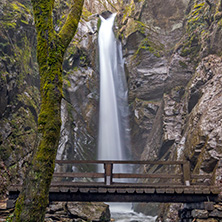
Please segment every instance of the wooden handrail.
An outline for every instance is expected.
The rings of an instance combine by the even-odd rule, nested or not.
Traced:
[[[179,165],[184,164],[187,162],[185,161],[149,161],[151,160],[143,161],[136,161],[122,160],[124,161],[118,160],[56,160],[55,163],[60,164],[102,164],[106,163],[121,164],[143,164],[164,165]]]
[[[100,173],[92,172],[82,172],[74,173],[76,172],[68,173],[69,172],[63,173],[54,173],[54,177],[83,178],[103,178],[106,185],[110,185],[113,183],[113,179],[121,179],[125,178],[140,179],[175,179],[180,180],[183,185],[190,186],[194,179],[209,179],[213,176],[207,175],[202,175],[192,174],[190,171],[190,161],[152,161],[148,160],[142,161],[132,161],[126,160],[122,161],[118,160],[56,160],[56,164],[96,164],[96,165],[100,164],[104,164],[104,172]],[[113,166],[117,164],[140,165],[165,165],[163,166],[172,165],[176,165],[181,166],[181,173],[170,174],[158,173],[148,174],[150,173],[131,173],[113,172]]]

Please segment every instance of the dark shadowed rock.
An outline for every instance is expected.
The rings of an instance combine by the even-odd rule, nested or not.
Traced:
[[[110,221],[110,214],[109,207],[107,204],[101,203],[91,203],[71,202],[52,202],[48,208],[46,213],[45,222],[54,221],[66,222],[65,221],[71,222],[75,221],[75,222],[79,221],[84,222],[84,221],[95,222],[106,222]]]

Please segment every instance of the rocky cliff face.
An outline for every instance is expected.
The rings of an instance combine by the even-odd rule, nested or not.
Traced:
[[[221,182],[222,160],[221,142],[222,94],[221,90],[222,14],[222,3],[218,0],[207,1],[203,0],[175,0],[107,1],[85,1],[83,16],[76,36],[66,54],[64,64],[64,99],[62,103],[62,125],[60,142],[57,159],[96,159],[97,150],[98,111],[99,91],[99,78],[97,40],[98,14],[104,11],[118,12],[115,27],[116,36],[122,41],[126,75],[128,81],[132,151],[134,159],[159,159],[166,160],[187,159],[191,161],[191,167],[193,171],[201,174],[214,172],[217,184]],[[0,98],[0,156],[3,164],[1,169],[8,176],[6,168],[10,168],[9,173],[23,165],[35,146],[36,124],[39,103],[38,80],[34,48],[35,40],[33,36],[33,24],[30,5],[25,0],[15,1],[10,0],[8,5],[3,0],[0,4],[0,13],[4,17],[0,34],[1,61]],[[57,0],[55,16],[58,22],[54,24],[59,30],[59,22],[62,22],[68,6]],[[156,215],[161,207],[152,205],[152,207],[136,207],[146,213]],[[164,209],[164,218],[170,217]]]
[[[28,2],[22,1],[0,1],[0,8],[1,25],[0,36],[0,108],[0,159],[1,163],[0,172],[2,179],[0,183],[0,196],[4,190],[4,185],[6,185],[10,175],[13,175],[12,180],[15,180],[23,177],[21,169],[26,163],[31,155],[37,140],[36,135],[37,127],[36,123],[40,98],[39,97],[39,80],[36,61],[35,50],[35,39],[33,21],[31,10],[31,6]]]

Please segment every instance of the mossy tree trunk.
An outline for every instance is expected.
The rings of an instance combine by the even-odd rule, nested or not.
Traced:
[[[37,57],[39,68],[40,79],[41,83],[40,87],[41,95],[41,107],[38,120],[40,137],[40,141],[37,149],[34,154],[31,166],[27,174],[27,177],[19,197],[17,201],[12,221],[26,222],[39,222],[44,221],[45,211],[48,204],[48,197],[49,189],[54,169],[55,161],[60,133],[61,121],[60,112],[61,114],[62,84],[62,65],[64,53],[73,37],[77,28],[81,14],[84,0],[74,0],[67,19],[60,32],[56,33],[54,29],[53,22],[52,11],[54,7],[54,0],[32,0],[33,9],[37,34]]]

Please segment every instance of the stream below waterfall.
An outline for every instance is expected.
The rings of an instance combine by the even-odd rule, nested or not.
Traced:
[[[148,216],[141,213],[136,213],[136,212],[132,210],[132,203],[111,203],[110,206],[111,217],[111,221],[120,222],[155,222],[156,218],[157,217]]]

